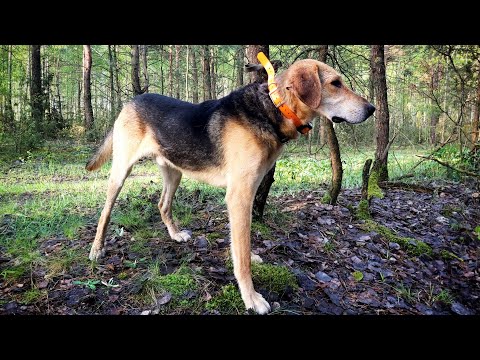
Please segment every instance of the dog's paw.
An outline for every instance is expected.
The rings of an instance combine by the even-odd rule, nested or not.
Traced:
[[[246,309],[252,309],[257,313],[261,315],[266,314],[271,310],[270,306],[268,302],[264,299],[262,295],[254,291],[253,292],[249,294],[244,298],[242,295]]]
[[[92,261],[99,261],[105,254],[105,247],[99,249],[94,245],[93,244],[89,255],[89,259]]]
[[[191,232],[190,232],[186,230],[183,230],[177,233],[172,237],[175,241],[180,242],[186,242],[190,240],[191,238]]]
[[[253,253],[252,251],[251,254],[251,262],[254,263],[263,263],[263,262],[262,258],[258,255]]]

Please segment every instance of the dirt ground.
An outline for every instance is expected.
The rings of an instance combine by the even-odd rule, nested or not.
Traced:
[[[372,220],[358,220],[354,214],[361,196],[359,190],[342,190],[337,207],[320,203],[323,191],[272,198],[267,206],[277,212],[267,218],[265,226],[255,224],[252,231],[252,249],[268,264],[283,265],[293,274],[297,286],[286,286],[280,291],[256,284],[257,288],[272,306],[273,314],[460,314],[480,314],[480,240],[474,228],[480,225],[480,200],[478,190],[455,184],[429,184],[423,189],[390,188],[383,199],[373,199],[370,206]],[[0,278],[0,314],[241,314],[246,312],[240,307],[205,306],[230,283],[236,286],[229,262],[228,220],[225,207],[203,201],[194,209],[197,215],[191,226],[192,240],[185,244],[179,244],[169,239],[159,215],[151,219],[152,226],[159,230],[158,235],[145,240],[142,248],[133,246],[132,229],[109,230],[107,255],[102,263],[92,265],[86,260],[95,231],[95,222],[83,228],[76,239],[52,238],[41,242],[40,252],[44,257],[51,257],[60,251],[70,250],[79,258],[53,272],[40,264],[33,266],[29,275],[13,281]],[[191,270],[196,287],[192,290],[145,294],[145,286],[153,259],[158,265],[159,276],[174,273],[180,266]],[[0,271],[12,265],[9,256],[0,253]],[[419,240],[425,243],[424,252],[416,252]],[[29,290],[33,294],[27,302],[25,295]],[[154,204],[159,199],[152,197]]]

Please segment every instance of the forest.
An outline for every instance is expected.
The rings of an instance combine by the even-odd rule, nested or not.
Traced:
[[[371,314],[480,315],[480,138],[480,45],[0,45],[0,314],[105,314],[164,315],[171,314],[234,315],[247,314],[232,270],[229,227],[224,190],[183,177],[173,204],[173,215],[180,228],[190,230],[193,239],[181,244],[170,239],[157,207],[162,189],[162,177],[155,162],[145,157],[134,166],[116,202],[107,231],[107,256],[99,263],[87,259],[105,197],[111,163],[95,172],[86,172],[85,165],[113,125],[123,106],[138,94],[157,93],[194,103],[221,98],[253,81],[264,81],[261,72],[246,72],[246,64],[259,64],[256,55],[260,51],[279,63],[278,74],[300,59],[313,59],[325,62],[341,74],[345,84],[377,107],[374,115],[361,124],[334,123],[323,117],[314,118],[311,132],[287,143],[282,155],[264,178],[255,197],[251,235],[252,249],[264,262],[251,264],[254,286],[270,304],[273,315]]]

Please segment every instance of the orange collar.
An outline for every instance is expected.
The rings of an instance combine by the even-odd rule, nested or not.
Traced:
[[[268,83],[269,95],[271,99],[274,104],[281,112],[285,117],[293,121],[296,128],[300,133],[305,134],[309,132],[313,128],[309,123],[303,124],[296,114],[292,111],[281,97],[278,91],[277,83],[274,81],[275,71],[272,65],[268,59],[263,52],[258,52],[257,57],[260,62],[265,69],[268,75]]]

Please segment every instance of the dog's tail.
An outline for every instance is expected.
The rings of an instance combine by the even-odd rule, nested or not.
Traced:
[[[105,162],[109,160],[112,154],[113,150],[113,127],[107,135],[103,141],[103,142],[93,157],[89,161],[86,166],[86,170],[91,171],[99,169]]]

